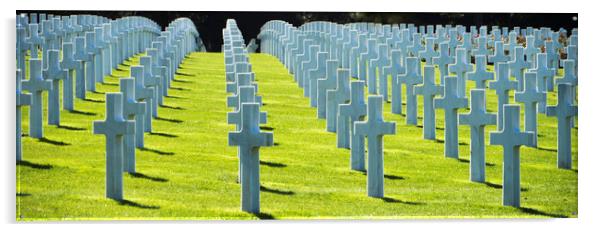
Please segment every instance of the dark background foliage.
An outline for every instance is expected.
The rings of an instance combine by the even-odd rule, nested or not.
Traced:
[[[225,25],[226,19],[235,19],[246,41],[255,38],[264,23],[271,20],[281,20],[289,22],[295,26],[299,26],[306,22],[315,21],[329,21],[341,23],[357,22],[396,23],[413,23],[417,25],[427,25],[446,24],[470,26],[493,25],[512,27],[516,26],[525,27],[529,26],[538,27],[549,27],[555,30],[562,27],[569,31],[578,26],[577,13],[409,13],[387,12],[256,12],[220,12],[216,11],[208,12],[184,11],[42,11],[19,10],[16,14],[39,12],[57,15],[86,14],[100,15],[113,19],[126,16],[143,16],[153,20],[163,27],[175,19],[182,17],[188,17],[194,22],[208,51],[220,51],[222,42],[222,30]]]

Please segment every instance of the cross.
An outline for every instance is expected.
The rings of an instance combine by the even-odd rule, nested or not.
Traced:
[[[141,56],[140,59],[140,64],[144,69],[144,84],[146,87],[153,88],[154,93],[151,101],[146,106],[151,109],[152,115],[146,115],[147,121],[151,121],[151,116],[157,119],[158,115],[158,97],[160,89],[161,89],[162,77],[154,74],[153,69],[152,58],[149,56]],[[150,132],[149,130],[145,132]]]
[[[443,97],[434,99],[435,108],[440,108],[444,110],[445,114],[445,137],[444,135],[445,147],[444,152],[446,157],[454,158],[458,159],[458,108],[466,108],[468,103],[466,98],[459,96],[457,89],[457,77],[452,77],[448,76],[445,81]]]
[[[229,132],[228,137],[228,142],[229,146],[239,146],[241,169],[241,207],[243,211],[254,213],[259,213],[260,204],[259,197],[260,192],[259,173],[259,148],[263,146],[273,146],[273,134],[270,132],[261,132],[259,126],[259,103],[243,103],[241,107],[242,119],[242,126],[240,131],[233,132]]]
[[[304,96],[306,97],[310,97],[310,90],[309,71],[317,66],[317,53],[319,49],[319,45],[311,45],[309,51],[309,56],[307,60],[302,63],[301,68],[301,81],[299,86],[303,88]]]
[[[388,76],[385,71],[385,67],[390,64],[389,57],[388,44],[378,44],[378,57],[370,61],[371,70],[368,77],[368,89],[370,93],[382,95],[384,100],[387,101],[388,99],[388,89],[387,85],[388,81]],[[375,71],[378,71],[378,85],[379,89],[377,92],[377,84],[376,75]],[[370,92],[372,88],[373,92]]]
[[[360,56],[360,69],[359,67],[360,72],[359,79],[365,81],[367,81],[367,72],[371,70],[367,70],[366,64],[370,61],[369,60],[373,59],[377,57],[377,47],[376,42],[378,42],[374,39],[367,39],[367,50],[365,53],[361,53]]]
[[[139,116],[143,116],[146,110],[146,103],[137,101],[135,93],[135,86],[136,84],[134,78],[120,78],[120,89],[122,96],[122,104],[123,108],[122,113],[123,118],[127,120],[134,120],[136,129],[136,131],[138,127],[143,127],[142,122],[134,119]],[[130,173],[136,173],[135,164],[136,133],[125,135],[124,142],[124,155],[123,170]]]
[[[26,40],[27,43],[31,46],[30,50],[30,54],[31,58],[38,58],[39,47],[45,44],[44,39],[44,38],[40,36],[39,29],[38,30],[39,25],[36,23],[31,23],[33,24],[29,24],[29,36]]]
[[[75,37],[75,49],[73,57],[73,60],[78,63],[75,67],[76,76],[75,93],[76,97],[80,99],[85,99],[87,86],[86,79],[86,74],[84,68],[90,65],[91,57],[90,55],[86,53],[85,44],[85,37]]]
[[[317,82],[317,90],[318,88],[317,97],[317,114],[318,118],[326,118],[327,98],[327,91],[336,89],[337,81],[336,73],[338,65],[338,61],[334,60],[326,60],[326,73],[324,78],[319,78]]]
[[[60,86],[60,80],[67,80],[68,71],[61,68],[59,61],[59,50],[48,50],[48,68],[43,71],[43,75],[46,80],[52,80],[52,89],[49,90],[48,97],[48,125],[60,125],[60,98],[59,94]]]
[[[566,83],[570,84],[570,97],[571,101],[575,100],[576,98],[576,89],[578,82],[578,80],[576,74],[576,60],[568,59],[567,59],[561,62],[564,68],[564,73],[563,77],[555,81],[558,84],[562,83]],[[571,117],[571,127],[574,127],[575,123],[574,122],[575,117]],[[554,78],[549,78],[552,79]]]
[[[242,84],[238,87],[240,91],[237,91],[237,94],[230,96],[227,97],[227,107],[234,107],[234,110],[239,110],[240,104],[243,102],[253,102],[257,103],[262,104],[262,100],[261,96],[256,96],[256,87],[249,84],[250,74],[252,73],[239,73],[238,76],[239,82]],[[253,88],[253,93],[241,93],[240,90],[245,87],[251,87],[252,90]],[[252,96],[246,96],[243,94],[252,94]],[[243,74],[248,74],[246,75]]]
[[[21,70],[17,68],[16,75],[16,132],[16,161],[18,162],[22,160],[22,149],[21,136],[22,138],[21,125],[22,118],[21,116],[22,112],[21,108],[22,106],[31,105],[32,101],[32,97],[30,93],[23,93],[21,87],[23,79],[21,77]]]
[[[466,56],[469,60],[471,56],[472,46],[472,37],[471,33],[467,33],[466,32],[462,33],[462,42],[461,46],[458,47],[461,48],[465,49],[466,55]],[[470,63],[469,61],[468,63]]]
[[[557,146],[558,144],[557,154],[558,158],[557,163],[558,168],[565,169],[572,169],[571,144],[571,132],[570,119],[578,114],[578,110],[571,97],[572,87],[569,83],[560,83],[558,86],[558,102],[556,106],[548,106],[546,112],[546,116],[554,116],[558,119],[557,134]]]
[[[517,90],[521,91],[522,90],[524,89],[524,70],[528,68],[529,64],[525,61],[524,51],[524,47],[518,46],[514,48],[514,54],[513,58],[509,63],[508,61],[508,66],[513,77],[514,76],[518,82]]]
[[[391,52],[391,65],[387,69],[388,74],[392,76],[391,101],[391,109],[392,113],[397,114],[402,114],[402,104],[401,87],[396,84],[398,81],[398,76],[405,72],[405,67],[402,66],[402,62],[401,51],[397,49],[393,49]]]
[[[42,45],[42,57],[43,67],[44,69],[48,67],[48,60],[49,62],[48,55],[49,55],[48,50],[53,49],[59,49],[53,47],[54,40],[56,39],[56,34],[53,32],[52,27],[52,21],[50,20],[42,20],[41,28],[42,36],[44,40],[44,42]]]
[[[537,54],[541,52],[540,48],[536,47],[535,44],[535,37],[531,35],[530,36],[526,36],[526,44],[525,53],[527,58],[527,62],[530,64],[529,67],[530,68],[535,68],[535,62]]]
[[[469,113],[459,115],[459,123],[463,125],[469,125],[471,133],[470,134],[471,138],[470,147],[470,179],[474,182],[485,182],[485,132],[484,127],[487,125],[496,125],[496,114],[491,114],[486,112],[485,89],[472,89],[470,100],[471,104]]]
[[[422,44],[421,35],[418,33],[413,33],[412,36],[412,46],[411,44],[408,48],[408,50],[412,56],[417,57],[419,56],[419,51],[423,50],[422,49]]]
[[[124,119],[122,112],[122,93],[106,93],[106,117],[104,121],[93,121],[93,134],[104,134],[106,139],[106,197],[117,200],[123,200],[123,178],[122,174],[123,170],[123,154],[124,148],[123,143],[124,136],[134,134],[135,128],[135,122],[133,121]]]
[[[367,185],[368,191],[368,196],[373,197],[380,198],[384,197],[384,173],[383,169],[384,164],[383,149],[383,136],[387,134],[396,134],[396,126],[395,122],[385,122],[382,115],[383,100],[382,96],[368,96],[368,117],[366,121],[360,121],[354,122],[355,135],[366,137],[368,141],[368,171],[367,175],[368,181]]]
[[[227,83],[227,92],[231,92],[235,94],[235,95],[238,94],[238,88],[241,86],[250,85],[255,87],[256,93],[258,90],[258,85],[256,82],[252,81],[254,78],[254,73],[249,71],[250,72],[237,72],[235,76],[235,82]]]
[[[445,85],[444,78],[444,77],[448,75],[448,65],[453,63],[454,59],[450,54],[449,42],[444,42],[439,44],[439,56],[433,58],[433,62],[437,65],[439,70],[440,76],[439,75],[441,85]]]
[[[510,32],[508,36],[508,40],[509,40],[508,44],[504,44],[504,50],[508,51],[510,56],[510,57],[514,57],[514,48],[517,47],[517,37],[516,32]]]
[[[153,105],[154,89],[153,87],[147,87],[144,82],[144,67],[136,65],[137,66],[131,66],[130,72],[135,81],[135,95],[138,102],[146,102],[145,115],[137,115],[136,118],[137,125],[143,125],[136,127],[136,147],[140,148],[144,148],[144,132],[148,132],[152,130],[152,121],[150,116],[152,112],[151,106]]]
[[[62,69],[68,72],[65,79],[63,81],[63,105],[64,109],[71,111],[74,109],[73,94],[73,79],[75,71],[80,69],[82,64],[74,59],[73,43],[63,43],[63,48],[62,50],[63,58],[60,64]]]
[[[405,57],[405,73],[401,75],[398,75],[395,84],[395,88],[399,88],[399,92],[401,93],[401,85],[404,84],[406,85],[406,123],[409,125],[417,125],[417,102],[416,95],[414,92],[414,86],[422,83],[422,78],[420,68],[420,63],[417,57]]]
[[[351,76],[357,78],[358,76],[358,62],[360,43],[360,38],[359,40],[360,35],[357,34],[360,33],[356,30],[351,30],[350,33],[351,40],[349,60],[350,71]]]
[[[467,76],[468,80],[475,81],[476,85],[476,88],[485,89],[487,85],[487,81],[489,80],[493,80],[494,78],[494,74],[490,72],[487,71],[487,56],[485,55],[476,55],[475,58],[476,63],[475,65],[475,69],[467,74]]]
[[[498,98],[498,108],[497,129],[501,131],[503,124],[503,105],[508,104],[509,90],[516,90],[518,83],[515,81],[511,81],[509,77],[508,66],[510,65],[507,63],[498,63],[496,69],[495,67],[496,73],[496,80],[489,83],[489,88],[495,90]]]
[[[577,50],[578,50],[576,45],[568,45],[566,49],[567,56],[566,59],[571,60],[573,60],[575,63],[575,74],[577,77],[578,69],[578,57]],[[564,68],[564,63],[565,62],[561,63],[563,66]],[[574,38],[576,38],[575,36]]]
[[[337,119],[338,111],[338,105],[346,103],[350,100],[349,74],[349,70],[345,69],[337,69],[337,82],[336,89],[327,90],[326,111],[326,121],[327,131],[332,132],[336,132]]]
[[[96,81],[95,75],[96,75],[95,69],[96,63],[97,62],[95,62],[97,54],[95,53],[96,49],[95,40],[95,33],[93,32],[85,32],[85,40],[86,52],[90,58],[88,59],[90,60],[84,60],[87,62],[85,66],[86,70],[85,74],[86,78],[86,87],[88,91],[90,91],[94,92],[96,89],[95,85]]]
[[[521,132],[519,126],[520,105],[506,104],[502,110],[504,121],[502,122],[498,121],[498,125],[502,124],[502,128],[495,132],[490,132],[490,145],[503,145],[503,205],[506,206],[520,207],[520,145],[531,145],[533,141],[533,133],[529,132]]]
[[[155,94],[157,101],[157,109],[159,105],[163,105],[163,96],[166,96],[167,91],[168,79],[167,71],[166,67],[159,65],[160,56],[158,55],[159,50],[154,48],[152,49],[147,49],[147,56],[150,57],[151,63],[150,68],[150,72],[154,78],[156,82]],[[154,113],[153,111],[154,116],[157,116],[156,109]]]
[[[27,37],[26,39],[27,33],[26,28],[22,26],[19,26],[16,33],[17,37],[17,48],[17,69],[23,70],[23,72],[18,72],[19,76],[19,78],[24,80],[25,78],[26,62],[25,58],[28,50],[32,47],[31,46],[28,42]]]
[[[537,81],[537,90],[541,92],[548,92],[554,90],[547,88],[548,81],[553,81],[555,70],[548,68],[547,61],[547,54],[543,53],[537,53],[536,68],[529,71],[535,72]],[[547,102],[545,101],[538,105],[538,113],[545,113]]]
[[[309,73],[309,82],[310,102],[310,106],[313,107],[317,107],[318,97],[318,80],[325,76],[326,70],[326,61],[328,53],[326,52],[318,52],[317,55],[317,64],[316,68],[311,70]]]
[[[498,63],[503,62],[507,62],[509,61],[509,57],[505,55],[505,52],[503,47],[504,45],[502,41],[496,41],[494,44],[494,53],[493,55],[489,55],[489,61],[493,63],[495,65],[494,66]]]
[[[364,145],[365,145],[363,136],[356,134],[353,126],[356,121],[363,121],[366,114],[366,105],[364,99],[364,88],[365,84],[361,81],[353,81],[351,84],[351,101],[348,103],[339,105],[339,116],[337,128],[337,141],[338,147],[343,147],[347,148],[351,147],[350,164],[352,170],[365,171],[365,156],[364,158],[365,150]],[[349,138],[351,135],[351,140],[349,143]]]
[[[471,63],[467,62],[467,50],[463,48],[457,48],[456,51],[456,58],[455,63],[449,66],[449,71],[455,73],[457,77],[457,86],[458,96],[462,98],[466,98],[466,74],[474,69],[473,68]]]
[[[419,53],[419,57],[425,59],[426,61],[426,65],[433,65],[433,58],[440,54],[438,54],[435,50],[434,45],[435,38],[426,38],[426,43],[425,50],[420,51]]]
[[[153,68],[153,72],[158,74],[161,78],[161,88],[158,94],[159,105],[163,105],[163,96],[168,96],[168,89],[169,83],[171,79],[169,74],[171,66],[170,62],[171,62],[168,58],[164,56],[163,51],[163,44],[160,42],[153,42],[152,45],[153,49],[148,51],[147,53],[151,58],[154,64]]]
[[[403,29],[401,32],[401,41],[397,43],[398,50],[399,48],[402,53],[402,56],[405,57],[408,53],[408,47],[410,47],[411,46],[410,31],[409,29]]]
[[[477,48],[471,50],[474,57],[481,55],[486,56],[490,53],[489,52],[487,48],[487,40],[486,35],[480,35],[477,39]]]
[[[434,102],[434,97],[443,93],[443,85],[436,85],[434,78],[434,66],[430,65],[426,65],[424,68],[424,83],[421,85],[415,86],[414,90],[417,95],[423,95],[423,112],[424,116],[423,121],[423,139],[434,140],[436,137],[436,128]]]
[[[94,55],[95,71],[94,77],[95,75],[95,81],[100,83],[104,83],[104,72],[103,74],[104,68],[104,59],[106,51],[105,49],[107,45],[103,38],[103,27],[95,27],[94,30]]]
[[[261,104],[261,97],[255,95],[255,88],[252,86],[239,86],[239,92],[237,95],[228,97],[228,107],[235,107],[235,112],[227,112],[227,120],[228,124],[236,124],[236,131],[240,130],[240,127],[242,122],[240,106],[244,103],[256,103]],[[260,124],[264,124],[267,123],[267,114],[264,112],[260,112]]]
[[[528,132],[532,132],[535,136],[534,135],[533,147],[537,147],[538,141],[537,134],[538,136],[537,123],[537,110],[536,106],[546,101],[546,93],[537,89],[536,80],[536,74],[532,72],[526,72],[525,75],[525,88],[521,92],[516,92],[514,97],[516,102],[524,103],[525,107],[524,118],[525,123],[524,126],[524,130]]]
[[[547,67],[548,67],[554,70],[554,75],[558,69],[558,65],[559,55],[554,47],[554,44],[552,40],[547,40],[545,43],[545,52],[547,55]],[[548,91],[553,91],[553,84],[552,85],[548,85],[548,89],[552,89]]]

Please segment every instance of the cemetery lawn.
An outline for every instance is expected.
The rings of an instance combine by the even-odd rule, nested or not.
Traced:
[[[309,100],[276,58],[265,54],[251,54],[251,60],[264,104],[260,110],[268,112],[268,123],[262,126],[263,131],[273,131],[275,146],[260,148],[261,214],[248,214],[240,210],[240,187],[237,183],[238,162],[235,147],[227,146],[227,133],[235,127],[226,123],[226,98],[223,55],[219,53],[191,53],[181,65],[163,106],[159,110],[159,118],[153,121],[153,133],[145,135],[145,148],[137,150],[137,175],[124,174],[124,201],[119,202],[105,198],[105,136],[92,134],[92,120],[104,120],[105,102],[104,92],[118,92],[118,79],[129,76],[129,66],[138,63],[137,57],[132,57],[106,78],[105,84],[97,84],[97,93],[87,93],[87,100],[75,99],[76,112],[61,111],[61,126],[47,126],[44,113],[44,140],[28,138],[28,107],[23,107],[23,162],[16,164],[16,219],[20,221],[55,220],[151,220],[165,219],[182,220],[207,219],[362,219],[427,218],[460,218],[577,217],[578,162],[577,157],[577,128],[572,130],[573,170],[556,169],[556,118],[539,115],[539,149],[521,147],[521,208],[502,207],[502,150],[500,146],[486,146],[486,184],[469,182],[469,126],[460,125],[460,160],[443,158],[443,111],[437,109],[437,141],[422,140],[422,128],[406,125],[404,116],[390,114],[391,103],[384,103],[384,120],[397,122],[397,134],[384,137],[385,199],[367,198],[365,173],[349,170],[349,150],[336,148],[336,135],[325,131],[325,121],[316,117],[316,109],[309,106]],[[494,91],[487,90],[487,109],[494,113],[497,109]],[[420,126],[422,122],[422,97],[418,96]],[[553,106],[556,101],[556,93],[547,95]],[[494,126],[486,126],[486,132],[494,130]],[[469,89],[475,86],[468,81]],[[489,144],[488,132],[485,141]]]

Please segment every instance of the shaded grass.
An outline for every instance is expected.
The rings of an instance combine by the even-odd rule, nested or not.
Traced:
[[[92,121],[104,119],[104,92],[118,92],[118,86],[97,84],[98,93],[86,93],[90,101],[75,100],[76,110],[86,113],[61,112],[61,121],[74,128],[89,128],[85,130],[71,130],[44,125],[44,132],[50,141],[58,141],[70,145],[60,146],[23,136],[23,156],[25,160],[17,165],[17,220],[104,219],[118,218],[131,219],[238,219],[351,218],[532,217],[576,217],[577,210],[577,131],[573,130],[573,171],[556,169],[556,120],[539,114],[540,149],[521,148],[521,185],[526,191],[521,192],[522,208],[503,207],[501,203],[502,191],[499,187],[502,182],[502,149],[497,146],[487,146],[486,180],[493,185],[469,182],[469,127],[460,126],[460,160],[444,159],[442,143],[422,139],[422,128],[406,125],[404,116],[390,114],[390,103],[384,104],[385,120],[397,122],[397,134],[384,138],[385,198],[379,199],[366,197],[366,175],[349,169],[349,150],[336,148],[336,134],[325,132],[325,121],[316,119],[316,112],[288,72],[273,56],[252,53],[251,61],[258,80],[259,92],[265,103],[260,110],[268,112],[268,122],[261,130],[274,131],[275,147],[261,148],[261,214],[250,214],[240,211],[240,187],[236,182],[238,171],[236,148],[227,146],[227,133],[235,128],[226,124],[226,100],[223,56],[219,53],[192,53],[181,65],[175,79],[187,80],[172,82],[174,97],[163,99],[172,108],[159,107],[159,118],[153,121],[153,134],[145,134],[145,148],[136,150],[137,174],[124,174],[124,194],[126,201],[118,202],[104,198],[105,166],[104,136],[91,134]],[[129,77],[129,66],[137,63],[137,56],[105,78],[107,83],[118,83],[119,78]],[[497,111],[494,92],[489,90],[487,94],[487,110]],[[23,108],[23,132],[28,133],[28,107]],[[443,112],[437,110],[437,128],[443,128]],[[443,143],[443,130],[437,129],[437,137]],[[556,104],[555,94],[549,94],[550,104]],[[422,99],[419,95],[419,116],[422,116]],[[495,127],[487,126],[485,131],[490,132]]]

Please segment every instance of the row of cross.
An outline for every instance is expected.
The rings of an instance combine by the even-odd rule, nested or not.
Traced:
[[[106,135],[106,197],[122,201],[122,172],[135,173],[135,148],[144,148],[144,132],[151,132],[152,118],[158,117],[158,107],[162,104],[180,63],[188,53],[197,50],[198,33],[191,20],[184,18],[178,19],[169,24],[164,31],[160,31],[157,24],[148,19],[140,17],[129,17],[113,20],[91,15],[51,16],[48,20],[44,14],[39,14],[45,32],[50,30],[55,36],[43,32],[43,38],[38,40],[37,14],[30,14],[31,21],[24,15],[18,15],[17,59],[29,64],[29,80],[23,80],[25,65],[20,66],[18,61],[17,82],[17,161],[21,161],[20,126],[20,106],[30,103],[30,136],[34,138],[43,138],[41,92],[49,90],[48,111],[48,125],[60,125],[59,85],[63,81],[63,110],[74,111],[73,98],[73,88],[77,98],[86,99],[86,91],[94,92],[96,83],[104,83],[104,76],[109,75],[121,62],[139,53],[145,53],[140,59],[140,65],[132,65],[130,72],[131,78],[120,78],[120,93],[106,93],[106,121],[94,121],[93,126],[93,133]],[[21,81],[24,89],[31,93],[31,101],[28,101],[28,95],[21,93]],[[41,49],[43,57],[35,58]],[[75,86],[73,84],[73,75],[77,76]],[[47,67],[43,68],[43,61],[47,61]],[[84,25],[89,25],[90,30],[86,30]],[[26,54],[30,54],[30,59],[26,59]],[[78,27],[82,30],[70,30]],[[34,41],[45,41],[38,44]],[[57,20],[58,23],[48,24]],[[27,37],[21,39],[19,35]]]
[[[553,31],[548,28],[515,28],[511,31],[494,27],[488,35],[488,27],[481,27],[477,34],[474,26],[469,33],[464,26],[437,26],[435,31],[433,26],[417,27],[410,24],[386,25],[367,23],[356,23],[344,25],[327,22],[311,22],[297,28],[283,21],[270,21],[263,26],[259,35],[261,52],[274,55],[294,74],[294,78],[304,90],[304,95],[310,98],[310,106],[317,107],[317,118],[326,118],[327,131],[337,132],[337,147],[347,148],[350,134],[352,143],[356,134],[367,133],[360,130],[348,132],[347,122],[336,123],[345,120],[361,120],[366,111],[366,106],[359,104],[364,98],[363,89],[365,84],[370,95],[368,104],[369,122],[373,116],[382,118],[382,112],[372,114],[371,110],[382,111],[382,107],[370,107],[371,99],[388,99],[389,93],[387,84],[391,75],[391,109],[393,114],[402,114],[402,85],[406,84],[406,124],[417,125],[417,94],[424,95],[424,105],[423,138],[435,140],[435,108],[442,108],[445,112],[445,156],[458,159],[458,123],[471,126],[471,181],[485,182],[485,158],[484,125],[497,125],[497,131],[491,133],[491,144],[504,146],[504,205],[520,206],[519,149],[521,145],[537,147],[537,112],[558,117],[558,168],[571,169],[571,150],[570,129],[576,113],[577,57],[577,29],[573,30],[567,42],[565,30]],[[372,146],[382,151],[382,141],[371,142],[368,136],[369,153],[368,182],[368,195],[382,197],[382,193],[371,195],[370,168],[382,179],[382,152],[370,152]],[[362,149],[351,146],[351,169],[363,170],[363,138],[357,138]],[[488,114],[485,109],[485,92],[487,88],[495,90],[498,100],[498,114]],[[514,100],[525,104],[525,132],[521,132],[519,125],[520,105],[509,104],[509,92],[515,90]],[[476,87],[470,91],[470,113],[458,116],[458,109],[467,108],[466,79],[476,82]],[[546,93],[553,91],[558,88],[558,106],[546,106]],[[387,132],[376,126],[370,126],[365,131],[382,136]],[[564,75],[560,78],[555,78],[559,66],[564,67]],[[439,68],[440,86],[435,82],[435,68]],[[486,70],[489,63],[493,63],[495,74]],[[360,79],[349,84],[349,77]],[[380,164],[371,165],[373,159]],[[356,122],[355,129],[362,123]],[[526,39],[526,43],[517,42]],[[357,107],[350,107],[358,102]]]
[[[260,209],[259,152],[260,147],[273,145],[273,134],[270,132],[261,132],[259,125],[267,123],[267,112],[260,112],[260,107],[262,103],[261,97],[257,96],[258,86],[254,79],[255,74],[252,72],[248,54],[249,50],[244,45],[244,39],[240,31],[237,26],[236,21],[232,19],[228,19],[226,23],[226,28],[223,29],[223,47],[226,71],[226,92],[233,94],[227,97],[227,106],[233,108],[233,112],[227,112],[227,123],[235,125],[235,131],[228,134],[228,144],[231,146],[238,146],[239,170],[238,178],[241,186],[241,209],[246,212],[259,213]]]

